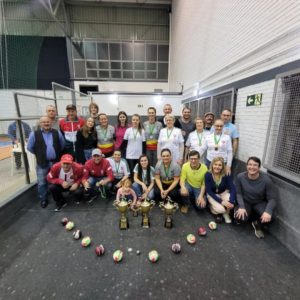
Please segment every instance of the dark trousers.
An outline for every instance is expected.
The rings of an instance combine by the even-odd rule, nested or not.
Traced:
[[[172,190],[168,193],[168,195],[171,199],[173,201],[178,203],[182,203],[182,201],[179,189],[179,184],[177,184],[177,186]],[[161,193],[159,188],[158,188],[156,184],[154,188],[155,196],[155,200],[158,201],[164,201],[167,199],[162,199],[161,197]],[[162,186],[164,190],[168,189],[169,185],[162,183]]]
[[[244,220],[235,218],[239,221],[243,222],[247,222],[248,220],[253,221],[259,219],[262,214],[264,213],[267,203],[268,202],[260,202],[256,204],[251,204],[247,202],[244,202],[245,208],[247,212],[247,216],[245,216]],[[236,206],[234,210],[235,213],[239,208],[239,206]]]
[[[132,179],[133,177],[133,171],[135,166],[138,162],[138,159],[126,159],[130,170],[131,176]]]
[[[63,193],[68,192],[73,197],[76,202],[80,202],[83,196],[83,191],[81,187],[74,191],[70,191],[70,187],[66,189],[65,189],[60,185],[54,184],[50,184],[49,187],[49,189],[52,195],[55,202],[56,202],[57,206],[59,206],[63,205],[66,201],[64,198],[64,197]]]

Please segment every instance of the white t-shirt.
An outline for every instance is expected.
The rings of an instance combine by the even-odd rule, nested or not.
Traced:
[[[232,144],[230,136],[225,134],[217,135],[214,134],[214,133],[210,133],[212,134],[207,135],[205,139],[204,144],[202,144],[201,150],[201,154],[202,156],[206,149],[207,151],[207,159],[211,162],[213,158],[218,157],[222,157],[229,167],[231,167],[232,159]]]
[[[141,135],[138,130],[138,129],[131,127],[132,128],[127,128],[123,139],[128,141],[126,152],[126,159],[138,159],[142,153],[143,149],[143,142],[145,142],[145,133],[143,129],[142,128]]]
[[[209,132],[203,130],[203,132],[202,133],[198,133],[195,129],[194,131],[190,133],[186,142],[186,147],[189,147],[189,151],[190,151],[194,150],[199,152],[200,154],[201,152],[201,147],[204,143],[205,138],[208,134],[209,136]]]
[[[61,168],[59,176],[59,179],[61,179],[65,181],[71,185],[75,184],[74,183],[74,179],[73,172],[72,168],[68,173],[64,172],[63,168]]]
[[[158,141],[160,145],[160,149],[168,148],[171,151],[172,155],[172,161],[176,162],[181,159],[183,158],[181,157],[180,156],[180,145],[184,143],[184,139],[182,135],[181,129],[175,127],[171,130],[166,127],[166,128],[161,129],[159,136],[159,140]]]
[[[115,162],[115,160],[111,157],[109,158],[107,158],[112,168],[113,174],[115,179],[121,179],[125,176],[129,176],[130,174],[129,168],[126,160],[122,158],[121,159],[119,163]]]

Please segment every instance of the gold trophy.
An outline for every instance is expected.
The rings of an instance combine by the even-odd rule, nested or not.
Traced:
[[[171,199],[168,195],[165,202],[160,202],[159,206],[165,214],[165,221],[164,226],[167,228],[173,228],[172,215],[178,208],[178,204],[171,200]]]
[[[121,201],[118,202],[116,199],[113,204],[116,208],[117,208],[121,215],[119,223],[119,227],[121,230],[129,228],[128,218],[126,216],[126,212],[131,204],[131,200],[127,201],[126,200],[125,198],[121,198]]]
[[[139,207],[139,210],[141,210],[142,216],[142,224],[141,224],[143,228],[148,228],[150,227],[149,212],[154,206],[155,205],[155,201],[153,200],[145,199],[141,204]]]

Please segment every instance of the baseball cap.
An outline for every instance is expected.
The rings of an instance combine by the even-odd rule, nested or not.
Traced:
[[[70,104],[66,106],[66,110],[72,109],[70,110],[76,110],[76,106],[74,104]]]
[[[61,157],[60,162],[63,163],[69,163],[69,164],[73,163],[73,156],[69,154],[65,154]]]
[[[97,155],[102,156],[102,153],[100,149],[94,149],[92,152],[92,156]]]
[[[208,112],[206,113],[205,113],[204,117],[209,116],[207,115],[212,115],[214,118],[215,116],[213,112]]]

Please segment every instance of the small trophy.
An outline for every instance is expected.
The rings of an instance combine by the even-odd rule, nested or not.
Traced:
[[[154,206],[155,205],[155,201],[153,200],[145,199],[141,204],[139,208],[140,211],[141,209],[142,217],[142,224],[141,224],[143,228],[148,228],[150,227],[149,212]]]
[[[159,207],[164,211],[165,217],[165,221],[164,226],[167,228],[173,228],[172,215],[178,208],[178,204],[171,200],[171,199],[168,195],[165,202],[160,202]]]
[[[121,230],[125,230],[125,229],[129,228],[128,218],[126,216],[126,212],[131,203],[131,200],[127,201],[126,202],[125,198],[121,198],[121,201],[119,202],[118,203],[116,199],[113,204],[116,208],[117,208],[121,215],[119,223],[119,227]]]

